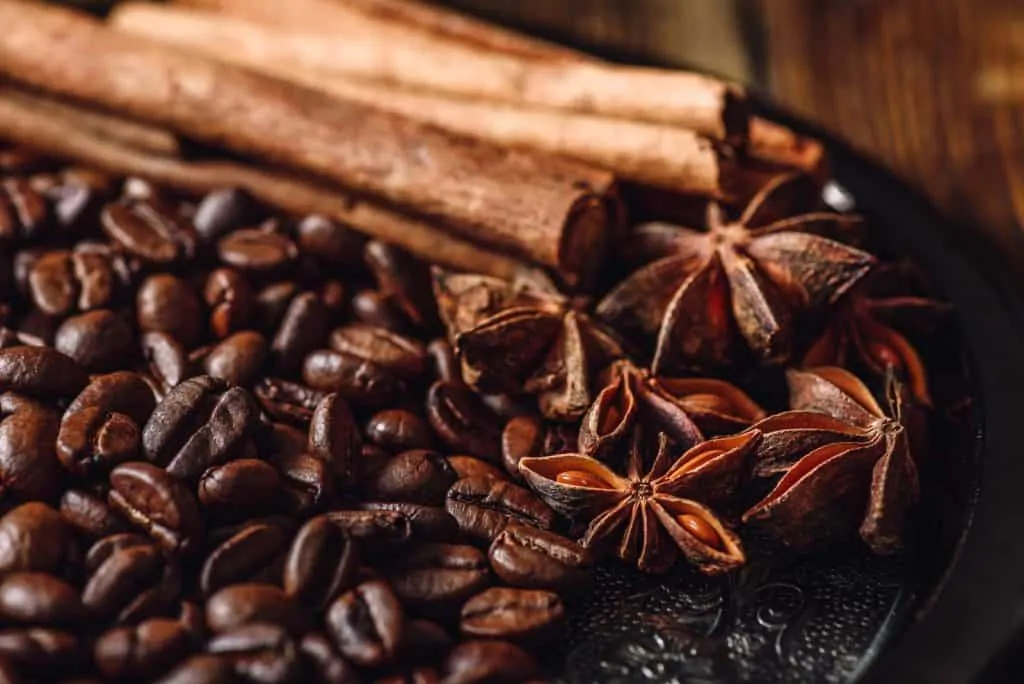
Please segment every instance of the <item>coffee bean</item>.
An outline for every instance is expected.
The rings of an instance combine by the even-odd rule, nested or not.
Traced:
[[[314,680],[319,684],[356,684],[360,679],[354,667],[338,654],[333,645],[325,634],[318,632],[309,632],[303,636],[299,646],[300,650],[312,664],[315,676]]]
[[[574,542],[554,532],[516,523],[509,523],[491,544],[488,555],[494,572],[505,582],[518,587],[564,591],[568,592],[581,590],[589,584],[593,560],[591,552]]]
[[[351,355],[331,350],[316,350],[307,355],[303,363],[302,376],[306,384],[314,389],[330,392],[335,392],[345,398],[363,406],[374,407],[384,406],[396,400],[405,390],[404,383],[380,365]]]
[[[271,457],[269,461],[278,471],[284,486],[283,494],[286,502],[286,509],[293,514],[302,516],[324,509],[334,497],[334,476],[327,463],[306,453],[291,454],[282,452]]]
[[[302,604],[318,610],[325,608],[339,593],[353,586],[358,571],[359,555],[355,544],[347,533],[323,515],[310,520],[300,529],[291,545],[284,567],[283,584],[286,594]]]
[[[261,229],[240,229],[226,235],[217,242],[217,254],[222,263],[246,273],[261,275],[278,273],[287,268],[298,256],[298,251],[294,243],[285,235]]]
[[[307,432],[286,424],[276,422],[271,424],[269,430],[265,430],[262,439],[266,440],[266,453],[272,455],[268,458],[274,460],[283,457],[292,457],[305,454],[308,440]]]
[[[70,528],[57,511],[45,504],[37,502],[29,502],[10,510],[0,520],[0,572],[36,571],[53,573],[64,570],[62,564],[70,557],[69,548],[73,543]]]
[[[60,512],[63,519],[84,535],[94,539],[124,532],[128,530],[128,525],[126,521],[114,513],[105,501],[85,491],[73,489],[69,489],[63,495],[60,502]]]
[[[308,448],[310,455],[327,463],[339,487],[348,488],[355,484],[358,474],[358,461],[361,451],[361,437],[358,426],[346,401],[337,394],[329,394],[321,400],[312,416],[309,429]]]
[[[201,476],[198,487],[198,497],[204,509],[219,515],[227,515],[234,517],[272,509],[278,503],[283,485],[277,471],[266,462],[255,459],[239,459],[209,469]]]
[[[261,212],[258,202],[247,192],[239,188],[224,188],[209,192],[198,204],[193,219],[195,229],[200,239],[205,242],[212,242],[232,231],[254,223],[259,220]]]
[[[368,325],[386,329],[399,334],[407,334],[414,328],[413,324],[393,299],[377,291],[366,289],[354,294],[351,301],[352,312],[359,321]]]
[[[427,265],[395,245],[377,240],[370,240],[365,246],[363,254],[365,262],[373,274],[380,292],[394,301],[411,322],[421,327],[436,326],[438,321],[436,306],[432,293],[430,273]]]
[[[552,529],[555,519],[554,512],[531,492],[508,482],[476,477],[459,480],[449,489],[445,508],[456,521],[462,531],[476,538],[492,541],[511,521],[545,529]]]
[[[81,366],[68,356],[51,348],[22,346],[5,349],[0,349],[0,392],[12,391],[45,399],[55,399],[74,396],[86,386],[88,379],[86,372]]]
[[[436,623],[425,619],[413,619],[406,622],[401,642],[401,655],[400,660],[404,662],[427,663],[435,663],[455,644],[452,636],[442,627]]]
[[[400,453],[387,461],[363,486],[369,499],[384,501],[402,501],[427,505],[441,505],[445,500],[447,491],[459,478],[443,456],[436,452],[422,449],[416,449]]]
[[[490,584],[490,575],[488,563],[484,554],[473,546],[437,543],[420,545],[406,552],[389,570],[387,576],[396,595],[413,610],[434,614],[443,614],[458,608],[468,598],[479,592]]]
[[[415,379],[424,374],[427,356],[426,350],[420,342],[393,332],[383,327],[377,327],[363,323],[353,323],[335,329],[330,336],[330,345],[332,349],[376,364],[402,379]]]
[[[253,331],[239,331],[222,340],[204,359],[205,372],[210,376],[222,380],[230,386],[248,386],[256,379],[267,357],[268,352],[266,340],[258,333]]]
[[[460,364],[450,343],[444,338],[436,338],[429,343],[426,348],[435,380],[446,382],[462,383]]]
[[[502,480],[509,479],[504,471],[485,461],[471,456],[459,455],[451,455],[447,460],[460,479],[470,477],[488,477],[493,479]]]
[[[132,331],[123,318],[106,309],[97,309],[66,319],[56,331],[54,346],[58,351],[70,357],[88,371],[93,372],[109,371],[119,366],[130,364],[134,353],[135,344]]]
[[[360,547],[368,554],[407,543],[413,534],[409,518],[401,512],[385,510],[362,511],[348,510],[337,510],[326,513],[327,518],[346,532],[352,538],[356,540]]]
[[[58,327],[62,321],[59,317],[48,315],[37,309],[32,309],[19,319],[16,330],[17,337],[25,344],[35,347],[51,347]],[[2,271],[0,271],[0,277],[2,277]]]
[[[391,662],[396,653],[404,626],[404,615],[400,603],[388,585],[380,580],[371,580],[360,585],[336,599],[329,608],[325,617],[327,630],[341,654],[361,667],[376,667]]]
[[[82,603],[76,590],[70,585],[50,574],[38,572],[13,572],[0,579],[0,618],[16,624],[46,627],[56,627],[76,625],[81,622],[85,614]]]
[[[492,463],[499,464],[501,457],[501,447],[500,443],[502,427],[499,418],[485,406],[473,392],[463,385],[449,382],[434,382],[428,393],[426,403],[426,415],[431,425],[443,441],[454,451],[475,456]]]
[[[120,413],[107,412],[94,407],[90,407],[68,414],[61,423],[57,441],[57,454],[65,468],[74,474],[83,475],[108,471],[117,465],[138,458],[141,439],[141,428],[129,417]]]
[[[318,294],[311,292],[304,292],[293,297],[287,307],[271,343],[271,353],[275,369],[281,373],[290,373],[299,369],[305,356],[310,352],[323,346],[327,336],[329,323],[329,313]]]
[[[533,658],[520,647],[506,641],[488,640],[473,640],[460,643],[447,656],[443,670],[445,684],[517,684],[540,678],[540,670]]]
[[[193,226],[172,215],[160,202],[137,200],[137,201],[106,204],[101,213],[100,218],[104,234],[125,251],[146,263],[157,265],[168,265],[192,258],[195,252],[196,235]]]
[[[392,452],[397,452],[413,449],[429,449],[433,441],[433,434],[429,425],[421,418],[410,411],[398,409],[386,409],[373,415],[366,424],[365,433],[367,440]]]
[[[48,203],[43,195],[32,188],[25,179],[6,178],[0,184],[0,242],[7,244],[18,244],[40,241],[53,229],[53,220]]]
[[[247,327],[255,313],[255,293],[246,279],[239,273],[231,269],[221,268],[211,272],[205,281],[204,300],[210,312],[210,330],[218,338],[224,338],[232,333]]]
[[[441,506],[430,506],[406,502],[365,502],[359,506],[368,511],[387,511],[399,513],[407,518],[413,535],[418,541],[451,541],[457,538],[460,533],[459,528],[452,516]]]
[[[254,582],[279,583],[291,536],[287,529],[274,525],[253,523],[247,525],[214,549],[207,558],[200,573],[200,587],[204,594],[209,596],[223,588],[236,584]]]
[[[564,618],[564,607],[558,595],[552,592],[541,590],[495,587],[486,590],[469,599],[462,608],[460,627],[464,635],[479,638],[496,638],[519,642],[534,642],[555,635],[562,626]]]
[[[26,294],[40,311],[52,316],[63,316],[76,311],[85,311],[110,305],[118,294],[127,284],[130,277],[126,266],[118,256],[95,248],[77,248],[73,252],[58,250],[36,255],[34,260],[28,260],[29,252],[19,252],[16,268],[25,269]]]
[[[176,619],[186,633],[190,645],[194,646],[200,644],[205,641],[207,634],[204,612],[199,606],[190,601],[182,601]]]
[[[95,408],[105,412],[115,412],[127,415],[138,425],[144,425],[155,407],[155,399],[151,388],[139,374],[126,371],[117,371],[109,374],[93,376],[90,382],[75,398],[68,407],[65,413],[66,417],[80,410],[91,408]]]
[[[296,382],[274,377],[265,377],[255,385],[254,394],[264,412],[270,415],[273,419],[304,427],[308,426],[316,407],[326,394]]]
[[[188,634],[176,620],[168,618],[155,618],[141,622],[135,626],[116,627],[104,633],[96,640],[93,651],[96,666],[104,676],[113,679],[151,680],[163,673],[182,660],[189,652]]]
[[[37,408],[28,408],[16,412],[0,421],[0,482],[4,491],[26,499],[50,501],[56,500],[63,488],[63,471],[56,453],[56,443],[59,427],[59,419],[57,414],[47,409]]]
[[[247,624],[263,622],[279,625],[291,633],[300,633],[305,623],[299,608],[280,588],[269,584],[255,583],[242,583],[223,588],[211,596],[207,601],[205,608],[207,626],[215,633],[222,633]]]
[[[20,672],[26,675],[38,677],[40,681],[49,681],[55,679],[59,673],[72,671],[81,666],[84,654],[81,641],[73,633],[61,630],[37,628],[15,628],[0,631],[0,655]]]
[[[92,573],[82,592],[82,602],[94,615],[107,619],[114,619],[118,624],[135,622],[153,616],[157,613],[170,608],[180,591],[180,576],[176,565],[169,562],[155,545],[130,545],[114,550]]]
[[[175,668],[165,676],[157,680],[157,684],[237,684],[238,680],[235,675],[233,666],[226,658],[214,655],[201,654],[190,657]]]
[[[367,239],[361,234],[322,215],[314,214],[301,219],[297,227],[297,235],[299,244],[303,251],[315,255],[332,266],[353,267],[362,264],[362,251]]]
[[[141,342],[142,355],[145,360],[148,371],[156,381],[161,390],[165,394],[190,376],[192,368],[184,347],[169,334],[160,332],[150,332],[142,335]]]
[[[110,473],[110,482],[112,489],[109,494],[109,504],[133,524],[154,538],[168,551],[188,552],[197,543],[203,532],[203,525],[195,498],[174,476],[154,465],[143,462],[130,462],[118,466]]]
[[[202,333],[203,321],[201,304],[194,290],[184,281],[167,273],[149,276],[140,286],[136,294],[136,311],[138,328],[144,333],[155,332],[167,333],[184,346],[191,347],[198,342]]]
[[[279,626],[271,624],[248,624],[216,635],[206,646],[207,652],[227,658],[236,674],[245,681],[257,684],[289,684],[302,679],[303,665],[295,644],[288,632]]]
[[[91,575],[116,552],[122,549],[140,546],[156,547],[155,543],[150,537],[136,533],[118,533],[103,538],[94,543],[89,549],[85,558],[85,569],[87,574]]]

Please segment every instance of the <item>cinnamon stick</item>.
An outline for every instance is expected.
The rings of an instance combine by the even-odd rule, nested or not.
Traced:
[[[492,52],[486,52],[404,29],[398,35],[383,26],[340,36],[276,26],[257,27],[223,15],[144,3],[127,3],[116,8],[111,20],[122,30],[147,37],[201,45],[216,42],[228,44],[241,59],[257,63],[277,63],[298,68],[325,71],[469,99],[484,99],[532,107],[675,125],[693,130],[714,139],[742,140],[746,132],[747,114],[742,92],[738,87],[705,75],[688,72],[581,61],[540,61]]]
[[[423,216],[438,219],[468,239],[555,268],[568,283],[579,282],[597,268],[610,236],[609,210],[615,184],[609,173],[560,158],[498,149],[356,103],[115,31],[77,12],[11,0],[0,0],[0,74],[39,89],[118,111],[163,126],[194,139],[316,175]]]
[[[754,159],[785,168],[801,170],[815,177],[822,178],[827,174],[827,161],[824,146],[817,140],[798,134],[786,126],[758,117],[751,117],[747,154]]]
[[[188,161],[154,154],[151,150],[136,148],[125,142],[99,135],[87,125],[96,113],[49,99],[0,86],[0,139],[33,148],[46,154],[75,161],[112,174],[140,176],[187,193],[201,194],[223,187],[240,187],[269,205],[294,215],[323,214],[370,236],[395,244],[420,257],[459,270],[482,272],[501,278],[512,278],[525,267],[517,260],[488,250],[450,235],[431,224],[388,209],[369,201],[361,200],[322,183],[298,179],[290,175],[258,169],[235,162],[210,160]]]

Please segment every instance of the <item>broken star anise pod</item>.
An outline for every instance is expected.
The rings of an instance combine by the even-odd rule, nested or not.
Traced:
[[[863,382],[847,371],[834,366],[788,371],[792,411],[772,416],[756,424],[752,429],[761,435],[754,463],[755,477],[784,473],[769,493],[743,515],[744,522],[756,522],[789,546],[806,550],[819,541],[848,533],[859,526],[860,536],[876,554],[892,553],[901,547],[906,512],[918,499],[917,469],[902,420],[903,386],[890,373],[886,387],[887,411],[883,411]]]
[[[593,375],[624,352],[611,330],[586,312],[586,302],[565,296],[547,279],[534,273],[516,283],[477,274],[457,274],[434,269],[434,288],[440,314],[451,342],[461,361],[463,380],[481,393],[536,394],[539,410],[544,417],[556,420],[571,420],[579,417],[592,402],[591,383]]]
[[[746,470],[747,457],[759,438],[757,431],[748,431],[739,435],[709,440],[691,448],[674,460],[670,457],[670,439],[662,434],[658,441],[657,452],[650,467],[645,469],[645,448],[639,431],[634,431],[629,452],[627,472],[624,478],[597,459],[577,453],[522,459],[519,470],[529,486],[555,510],[581,523],[589,523],[580,542],[584,547],[607,551],[647,572],[663,572],[672,566],[680,555],[704,574],[718,574],[744,565],[745,556],[739,539],[706,504],[725,500],[733,493]]]
[[[741,339],[762,363],[783,363],[791,356],[795,315],[805,309],[833,303],[876,262],[872,255],[822,235],[842,233],[859,223],[856,218],[830,212],[813,212],[777,219],[781,200],[807,185],[805,176],[788,175],[775,178],[756,195],[736,221],[728,220],[722,207],[715,202],[708,205],[705,231],[662,223],[650,223],[633,230],[624,248],[645,263],[610,292],[597,306],[596,313],[624,335],[656,340],[652,370],[657,375],[676,368],[698,368],[723,365],[733,360],[736,340]]]

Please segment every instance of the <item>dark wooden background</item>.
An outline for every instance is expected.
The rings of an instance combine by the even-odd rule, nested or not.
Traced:
[[[704,68],[756,85],[790,110],[840,134],[861,151],[877,159],[921,191],[955,223],[966,249],[977,249],[989,261],[1019,275],[1024,266],[1024,0],[625,0],[448,0],[450,4],[553,36],[661,61]]]

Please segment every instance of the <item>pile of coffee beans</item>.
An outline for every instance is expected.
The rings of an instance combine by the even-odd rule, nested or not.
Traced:
[[[118,179],[12,148],[0,153],[0,681],[321,682],[516,682],[545,680],[567,608],[586,589],[592,566],[591,554],[566,537],[552,510],[518,482],[517,460],[537,453],[541,422],[509,397],[478,395],[462,384],[458,364],[438,322],[427,265],[321,216],[275,217],[242,192],[227,188],[200,198],[181,197],[137,178]]]

